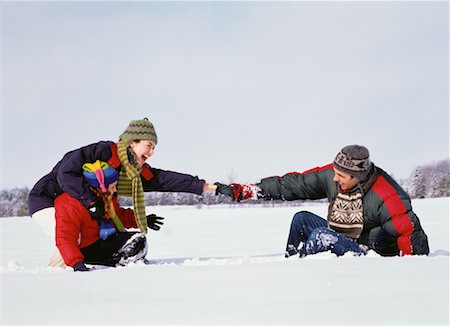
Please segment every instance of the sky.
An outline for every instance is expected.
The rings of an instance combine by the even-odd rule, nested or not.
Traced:
[[[208,181],[255,183],[262,178],[329,164],[343,146],[357,144],[368,147],[373,162],[397,178],[407,178],[417,166],[449,158],[449,2],[300,2],[37,2],[1,1],[1,188],[31,187],[69,151],[102,140],[116,141],[130,121],[147,117],[154,125],[159,138],[155,153],[147,162],[153,167],[196,175]]]

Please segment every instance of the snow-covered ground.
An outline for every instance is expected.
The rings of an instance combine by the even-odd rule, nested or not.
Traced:
[[[46,267],[52,248],[52,241],[28,218],[0,218],[1,234],[1,309],[0,325],[27,324],[63,325],[98,324],[255,324],[350,325],[449,325],[449,198],[414,200],[413,205],[429,238],[431,253],[429,257],[402,257],[384,258],[372,253],[365,257],[346,256],[339,258],[327,253],[300,259],[283,259],[283,252],[291,218],[296,211],[309,210],[325,216],[327,206],[323,204],[301,207],[237,208],[153,207],[146,210],[166,217],[165,224],[159,232],[149,231],[149,258],[155,263],[150,265],[138,264],[128,267],[103,269],[85,273],[79,273]]]

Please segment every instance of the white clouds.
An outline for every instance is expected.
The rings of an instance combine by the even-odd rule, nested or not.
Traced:
[[[239,178],[250,180],[327,163],[341,147],[349,143],[365,143],[388,171],[404,177],[415,165],[448,155],[448,18],[445,13],[446,3],[266,2],[228,3],[180,2],[116,2],[14,3],[6,3],[5,11],[3,108],[9,125],[16,125],[23,113],[34,122],[20,134],[8,126],[5,131],[7,159],[3,165],[10,170],[20,160],[20,152],[9,143],[13,138],[19,142],[39,134],[41,144],[54,143],[55,134],[59,136],[56,148],[48,151],[49,162],[34,162],[48,171],[65,151],[101,139],[116,139],[129,120],[147,116],[154,121],[161,140],[156,156],[152,160],[156,166],[198,174],[211,180],[224,180],[233,168]],[[31,185],[43,168],[38,172],[32,168],[19,184]],[[411,143],[437,144],[418,152]],[[5,185],[14,187],[16,180],[4,176]],[[40,157],[38,147],[30,149],[30,155]],[[403,149],[404,163],[399,158],[399,148]]]

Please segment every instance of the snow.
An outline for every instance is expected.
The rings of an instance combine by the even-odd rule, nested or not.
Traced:
[[[380,325],[449,325],[449,198],[414,200],[413,205],[429,238],[431,253],[429,257],[381,257],[372,252],[363,258],[350,255],[338,258],[328,253],[305,257],[285,259],[283,253],[291,218],[296,211],[307,210],[325,216],[327,204],[317,204],[299,207],[249,207],[243,208],[147,207],[147,211],[166,217],[165,224],[159,232],[150,231],[148,235],[150,265],[139,264],[118,268],[107,268],[85,273],[46,267],[52,251],[52,241],[28,218],[0,218],[1,234],[1,325],[21,324],[70,325],[88,324],[95,325],[113,323],[124,325],[131,324],[273,324],[332,325],[337,324]]]

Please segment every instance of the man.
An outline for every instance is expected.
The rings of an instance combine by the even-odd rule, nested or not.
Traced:
[[[252,185],[231,184],[227,185],[217,183],[217,192],[228,196],[237,201],[252,199],[264,199],[298,200],[327,198],[330,203],[326,220],[310,212],[300,212],[294,215],[291,226],[286,249],[286,257],[298,254],[301,258],[307,255],[329,250],[339,256],[349,251],[359,255],[365,254],[369,248],[383,256],[406,255],[429,255],[428,239],[420,224],[419,218],[413,212],[408,194],[385,172],[370,161],[368,148],[357,145],[351,145],[343,148],[337,155],[333,163],[323,167],[312,169],[302,173],[289,173],[281,177],[273,177],[262,179],[259,183]]]

